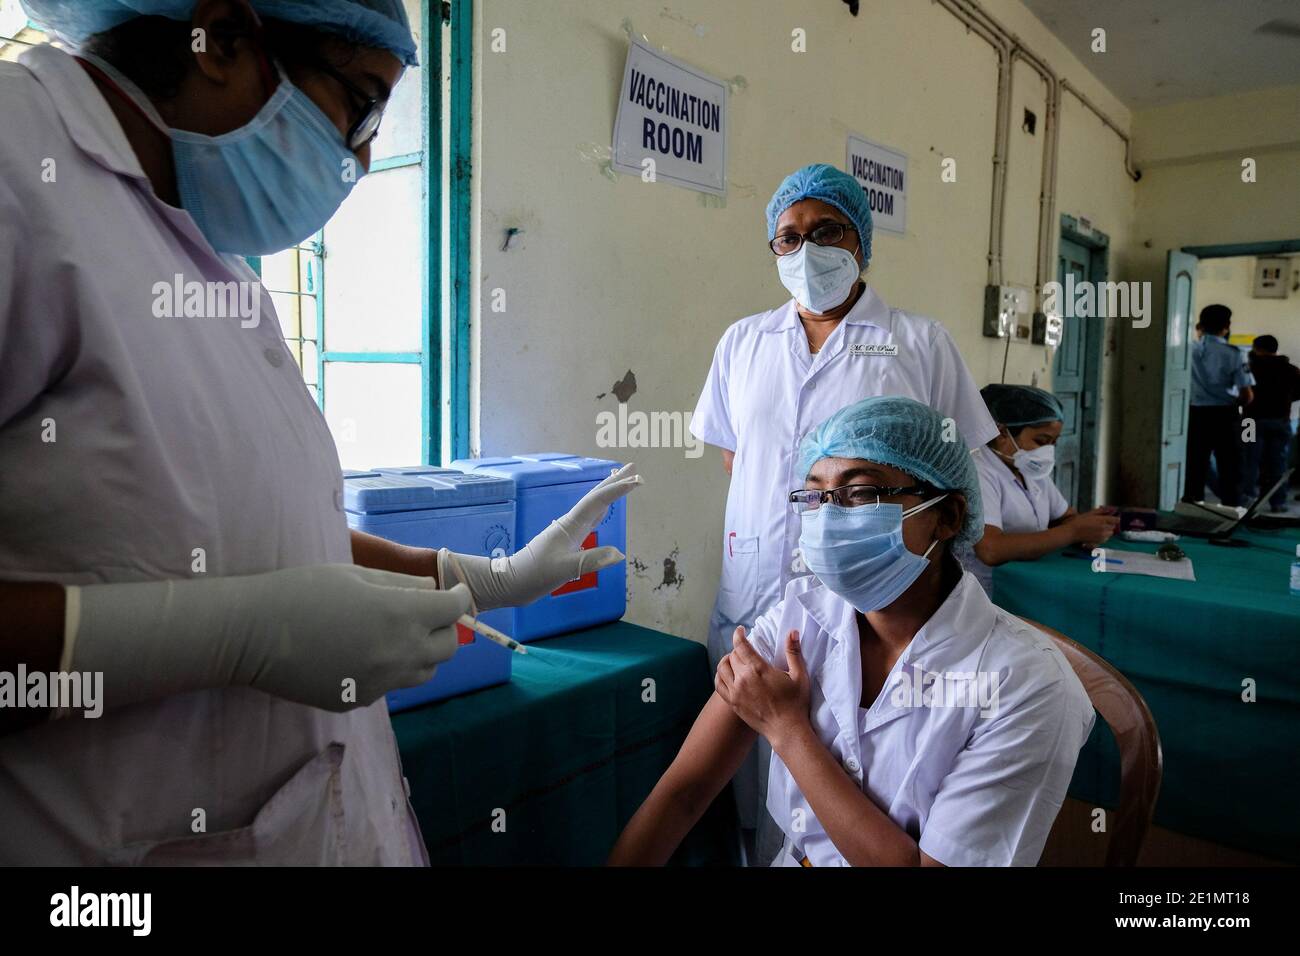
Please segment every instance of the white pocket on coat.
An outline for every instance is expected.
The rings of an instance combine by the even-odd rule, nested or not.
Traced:
[[[722,571],[717,603],[719,613],[731,623],[745,623],[753,620],[758,587],[759,537],[728,536],[724,542]]]
[[[307,866],[344,865],[344,815],[340,770],[346,746],[336,741],[306,763],[260,808],[252,823],[240,828],[160,841],[141,841],[109,851],[110,865],[186,866],[190,865]]]

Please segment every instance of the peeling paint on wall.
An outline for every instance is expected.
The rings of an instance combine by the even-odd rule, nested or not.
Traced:
[[[612,168],[612,153],[609,145],[602,145],[590,142],[584,142],[577,145],[578,156],[584,161],[596,167],[604,177],[614,182],[618,182],[619,178],[618,173]]]
[[[684,580],[684,576],[680,574],[677,568],[676,560],[679,555],[679,547],[674,547],[673,551],[663,561],[663,581],[653,589],[659,591],[671,587],[679,590]]]
[[[634,372],[629,369],[623,378],[612,385],[610,389],[620,403],[625,404],[637,392],[637,382]],[[596,395],[597,400],[605,398],[610,392],[606,392]]]

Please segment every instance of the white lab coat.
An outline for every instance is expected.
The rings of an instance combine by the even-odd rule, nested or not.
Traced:
[[[869,797],[931,857],[948,866],[1035,865],[1066,793],[1079,751],[1096,719],[1091,703],[1068,663],[1048,637],[993,605],[968,572],[903,652],[871,706],[861,708],[862,684],[859,636],[853,607],[811,577],[791,582],[783,601],[758,619],[750,639],[762,657],[785,670],[785,634],[797,629],[812,682],[811,719],[819,738]],[[773,865],[795,865],[803,853],[813,866],[848,865],[821,825],[788,768],[772,754],[766,807],[787,836],[787,849]],[[913,690],[937,674],[982,674],[946,699],[953,706],[920,706]],[[981,698],[976,689],[982,679],[987,695]]]
[[[1069,509],[1069,505],[1050,477],[1040,478],[1026,478],[1023,487],[1007,463],[986,446],[975,451],[973,458],[980,480],[984,524],[997,527],[1006,533],[1031,533],[1045,530]],[[992,568],[980,560],[968,545],[960,553],[961,562],[979,581],[987,593],[992,594]]]
[[[736,625],[750,626],[758,615],[776,603],[789,581],[808,572],[797,552],[800,519],[789,511],[788,493],[803,486],[805,475],[797,473],[798,448],[803,437],[836,411],[866,397],[893,395],[911,397],[954,419],[962,437],[972,448],[991,440],[998,432],[948,331],[935,320],[888,307],[869,285],[817,354],[812,356],[793,298],[777,309],[744,318],[730,326],[721,338],[691,422],[692,433],[705,442],[735,452],[726,506],[720,582],[707,641],[712,668],[729,650]],[[736,777],[734,788],[742,826],[753,829],[761,824],[761,786],[767,754],[764,744]],[[760,834],[759,859],[766,859],[776,848]]]
[[[259,287],[261,323],[244,329],[239,319],[156,318],[152,310],[155,281],[257,281],[243,261],[215,254],[188,214],[157,200],[108,105],[78,63],[54,47],[38,47],[0,68],[0,457],[0,579],[85,584],[191,577],[195,549],[204,549],[207,575],[240,575],[351,559],[339,461],[330,435],[285,345],[269,295]],[[385,701],[338,715],[237,687],[202,691],[107,711],[98,720],[73,716],[0,738],[0,863],[85,864],[150,862],[411,864],[428,862],[407,797]],[[201,810],[206,832],[193,832]]]

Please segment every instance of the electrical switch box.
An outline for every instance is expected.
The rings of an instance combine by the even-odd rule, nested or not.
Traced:
[[[1033,298],[1031,291],[1026,288],[1007,285],[995,286],[986,286],[983,334],[988,337],[1009,338],[1013,341],[1029,344],[1032,336]]]
[[[1254,280],[1252,294],[1252,298],[1287,298],[1290,275],[1291,259],[1283,257],[1261,257],[1256,259]]]

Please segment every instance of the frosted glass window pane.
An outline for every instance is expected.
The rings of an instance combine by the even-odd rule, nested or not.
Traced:
[[[409,365],[330,362],[325,366],[325,416],[335,440],[343,467],[361,469],[394,464],[418,464],[421,460],[421,382],[419,365]]]
[[[317,326],[316,301],[315,296],[300,296],[299,301],[301,328],[301,334],[304,339],[318,341]]]
[[[365,175],[324,230],[327,261],[325,288],[326,347],[331,351],[420,352],[422,260],[421,218],[423,166],[411,166]]]
[[[315,343],[307,340],[301,343],[301,369],[306,383],[313,386],[317,381],[318,370],[317,361],[318,355]]]
[[[386,108],[380,130],[372,146],[372,158],[377,159],[418,152],[423,148],[423,137],[421,107],[422,66],[406,68]],[[421,39],[420,29],[421,19],[420,0],[403,0],[414,33],[418,50]]]
[[[283,336],[288,339],[297,338],[299,334],[298,307],[299,297],[291,294],[272,292],[270,295],[279,321]]]
[[[279,292],[296,291],[297,249],[289,249],[261,258],[261,273],[263,285],[269,290]]]

